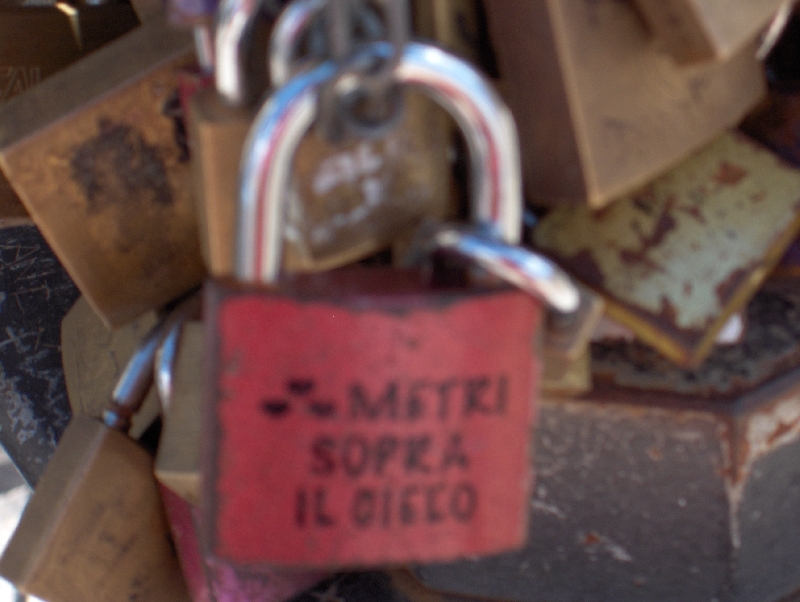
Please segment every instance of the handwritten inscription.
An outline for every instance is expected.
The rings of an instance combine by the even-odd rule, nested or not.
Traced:
[[[283,421],[298,411],[326,425],[337,418],[353,426],[352,430],[341,434],[321,433],[311,439],[305,471],[316,483],[298,487],[295,497],[294,520],[298,528],[333,528],[344,522],[358,529],[404,527],[453,521],[466,524],[473,519],[479,504],[479,487],[469,479],[471,462],[463,431],[451,426],[476,417],[505,417],[509,385],[507,376],[483,376],[437,380],[390,381],[378,390],[371,390],[360,382],[350,383],[341,402],[318,394],[318,385],[313,379],[300,378],[287,380],[284,397],[265,399],[261,405],[264,416],[274,421]],[[337,515],[330,503],[332,495],[341,495],[342,489],[329,484],[343,481],[350,483],[345,515]],[[420,432],[399,434],[395,431],[381,432],[382,426],[391,427],[403,423],[421,424]]]

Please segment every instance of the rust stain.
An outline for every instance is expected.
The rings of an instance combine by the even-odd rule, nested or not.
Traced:
[[[773,453],[779,448],[797,441],[800,437],[800,391],[796,389],[784,394],[771,403],[748,416],[740,428],[740,434],[728,446],[727,454],[729,458],[735,458],[734,469],[726,474],[726,488],[730,505],[731,538],[734,547],[739,548],[741,544],[739,513],[745,490],[756,462],[762,458]]]
[[[650,250],[659,246],[670,232],[675,229],[677,222],[671,214],[676,203],[675,197],[671,196],[664,205],[650,235],[644,235],[638,222],[632,222],[632,228],[640,238],[640,248],[636,251],[625,249],[620,252],[620,258],[622,262],[632,265],[643,265],[649,269],[666,273],[666,269],[647,255]],[[638,199],[633,203],[640,208],[644,207],[637,204]],[[648,206],[647,210],[648,214],[653,210]]]
[[[662,460],[663,456],[663,450],[657,447],[651,447],[646,450],[647,456],[652,460],[656,462]]]
[[[110,207],[121,203],[143,205],[150,204],[165,207],[172,205],[174,201],[167,174],[166,164],[157,148],[148,144],[141,134],[129,125],[114,123],[106,118],[98,121],[99,132],[96,137],[88,140],[75,149],[70,162],[73,180],[81,187],[88,201],[87,213],[98,214]]]
[[[684,213],[688,215],[694,219],[699,223],[703,225],[707,225],[707,221],[700,208],[698,205],[683,205],[683,204],[676,207],[676,210]],[[697,196],[702,197],[703,195],[699,193]]]
[[[719,283],[715,289],[716,294],[722,304],[732,297],[746,281],[752,271],[752,266],[746,266],[736,270],[729,275],[723,282]]]
[[[593,532],[590,532],[583,537],[582,544],[585,546],[593,546],[601,543],[602,539],[600,536]]]
[[[564,258],[563,263],[568,270],[580,275],[581,279],[592,286],[603,288],[605,281],[605,277],[603,272],[599,265],[595,260],[591,250],[586,249],[569,258]]]
[[[749,173],[744,168],[727,161],[722,161],[717,171],[712,177],[713,181],[721,185],[734,186],[740,183]]]
[[[767,193],[763,191],[758,193],[752,194],[750,198],[752,202],[757,204],[758,203],[762,202],[767,199]]]

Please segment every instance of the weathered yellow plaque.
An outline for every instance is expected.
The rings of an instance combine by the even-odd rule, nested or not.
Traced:
[[[579,279],[606,297],[608,315],[633,329],[639,337],[676,362],[688,366],[700,364],[711,350],[716,336],[731,315],[747,303],[795,237],[800,227],[800,172],[741,134],[730,132],[676,168],[637,192],[594,214],[586,207],[559,207],[546,216],[534,232],[533,242]]]

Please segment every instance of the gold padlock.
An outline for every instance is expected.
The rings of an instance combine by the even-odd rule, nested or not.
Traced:
[[[168,110],[177,94],[175,69],[194,63],[194,48],[191,34],[171,29],[163,19],[156,19],[139,27],[0,107],[0,165],[41,231],[90,304],[109,326],[121,325],[147,311],[161,307],[200,282],[204,276],[191,191],[191,171],[178,127]]]
[[[614,0],[574,1],[568,0],[485,0],[490,32],[508,100],[519,127],[527,198],[536,205],[577,204],[598,208],[650,181],[739,121],[765,93],[763,67],[755,57],[755,47],[748,46],[727,61],[682,67],[659,49],[631,4]]]
[[[125,366],[145,336],[157,322],[156,312],[150,312],[115,330],[108,329],[82,296],[76,302],[64,318],[61,325],[61,353],[68,396],[73,416],[86,416],[101,419],[104,412],[110,408],[112,392]],[[139,438],[160,414],[162,410],[154,387],[132,420],[130,435],[135,438]]]
[[[440,176],[448,171],[447,154],[450,132],[444,113],[421,95],[409,94],[406,98],[403,122],[382,140],[356,140],[335,144],[312,132],[302,142],[294,164],[293,197],[287,214],[286,270],[322,271],[361,259],[390,246],[400,232],[412,230],[424,216],[442,218],[454,212],[449,180]],[[257,108],[248,101],[258,95],[247,92],[241,66],[241,42],[229,31],[233,23],[219,22],[217,36],[216,89],[203,90],[192,99],[189,125],[195,168],[195,184],[206,260],[212,274],[227,275],[232,272],[233,263],[236,197],[238,193],[238,168],[243,145]],[[325,3],[311,1],[291,4],[276,22],[272,36],[271,82],[276,86],[285,83],[292,68],[287,63],[303,30],[296,23],[309,24],[320,12]]]
[[[709,60],[727,60],[755,39],[779,10],[782,4],[792,4],[783,0],[752,0],[721,2],[713,0],[635,0],[636,5],[657,38],[659,46],[668,52],[680,63]]]
[[[95,49],[138,25],[138,21],[127,3],[118,2],[93,5],[74,5],[67,2],[54,2],[37,6],[24,6],[22,2],[4,3],[0,8],[0,103],[5,101],[31,87],[50,75],[78,59],[82,55]],[[0,173],[0,217],[28,217],[27,212],[8,181]]]
[[[122,600],[139,600],[171,602],[190,601],[169,536],[169,530],[153,474],[153,460],[149,453],[126,435],[131,415],[137,411],[153,381],[153,359],[164,333],[189,305],[185,305],[151,331],[128,365],[114,392],[112,409],[104,415],[104,423],[79,415],[70,422],[50,463],[47,467],[0,561],[0,575],[12,582],[20,591],[54,602],[118,602]]]

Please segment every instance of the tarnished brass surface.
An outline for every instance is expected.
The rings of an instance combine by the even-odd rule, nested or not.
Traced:
[[[190,166],[169,109],[177,97],[174,70],[194,62],[191,34],[170,29],[163,20],[155,20],[139,28],[85,58],[0,107],[0,165],[36,223],[88,301],[107,323],[118,326],[153,308],[161,306],[201,281],[204,274],[191,195]]]
[[[152,470],[152,457],[129,438],[88,417],[76,417],[69,425],[52,460],[37,487],[8,546],[0,560],[0,574],[22,591],[51,602],[114,602],[138,600],[152,602],[172,602],[189,601],[177,559],[169,542],[168,527]]]
[[[447,155],[451,127],[440,109],[419,94],[409,93],[406,97],[404,118],[387,137],[376,140],[350,140],[336,146],[314,132],[309,133],[299,147],[294,164],[293,186],[286,224],[285,268],[290,271],[323,271],[362,259],[390,246],[397,237],[419,224],[423,218],[440,219],[453,213],[450,173]],[[222,276],[232,273],[235,245],[239,164],[243,145],[253,111],[227,108],[212,90],[203,90],[192,99],[190,129],[194,155],[195,183],[207,262],[212,273]]]
[[[415,33],[423,39],[433,41],[444,49],[476,64],[480,65],[493,58],[487,56],[490,52],[480,0],[417,0],[412,3]]]
[[[605,296],[610,317],[632,328],[639,337],[676,362],[689,366],[698,364],[710,353],[716,335],[732,313],[739,311],[754,294],[797,233],[800,223],[800,172],[740,134],[728,133],[699,153],[637,193],[621,199],[600,212],[592,213],[588,208],[564,207],[555,209],[543,219],[533,234],[533,241],[580,280]]]
[[[82,296],[68,312],[61,324],[61,352],[68,395],[73,414],[101,419],[103,411],[110,408],[111,395],[127,363],[147,333],[156,324],[157,318],[153,311],[115,330],[108,329]],[[132,418],[131,437],[138,438],[162,412],[154,387],[141,408]]]
[[[614,0],[573,1],[569,0],[485,0],[492,40],[506,88],[508,101],[519,127],[527,199],[536,204],[587,203],[596,209],[650,181],[736,123],[765,93],[762,65],[754,58],[754,47],[747,47],[728,61],[681,67],[668,55],[660,51],[631,4]]]
[[[542,392],[547,395],[556,396],[568,396],[579,395],[591,391],[592,387],[591,353],[587,346],[581,355],[575,360],[568,360],[545,349],[543,353],[543,367]]]
[[[679,62],[706,60],[725,60],[754,39],[769,22],[784,0],[635,0],[647,24],[658,38],[659,45],[670,53]]]
[[[200,480],[201,419],[202,401],[202,378],[203,346],[204,336],[202,322],[186,322],[183,327],[173,373],[173,394],[164,413],[163,426],[155,468],[156,478],[164,485],[192,504],[198,504]]]

